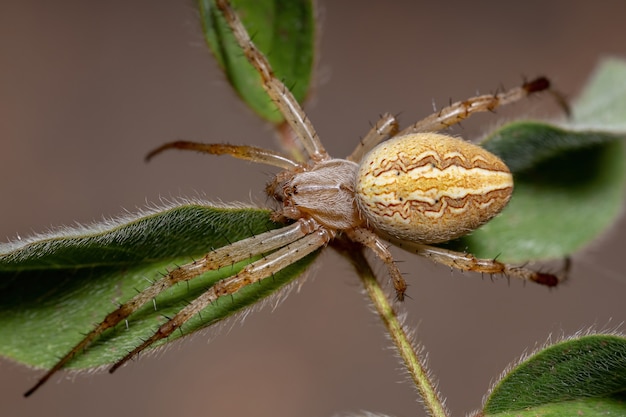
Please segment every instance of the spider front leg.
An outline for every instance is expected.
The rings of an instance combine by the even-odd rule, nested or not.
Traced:
[[[300,168],[300,164],[286,156],[277,152],[252,146],[242,145],[218,144],[210,144],[188,141],[179,140],[167,143],[153,150],[146,155],[145,160],[149,161],[155,156],[166,150],[173,149],[189,150],[216,155],[229,155],[239,159],[242,159],[286,169]]]
[[[504,92],[488,95],[483,95],[470,98],[464,101],[455,102],[435,113],[401,131],[398,136],[414,133],[438,131],[459,123],[465,119],[478,112],[495,111],[498,107],[518,101],[532,94],[550,89],[550,81],[544,77],[540,77],[529,82],[525,82],[522,86],[514,88]]]
[[[173,317],[160,326],[154,334],[116,363],[108,371],[112,373],[129,360],[159,340],[166,338],[190,319],[214,302],[225,296],[232,295],[244,287],[251,285],[278,272],[284,268],[296,262],[324,246],[334,237],[335,233],[324,228],[320,228],[315,231],[292,243],[248,265],[238,273],[216,283],[200,296],[192,301]],[[193,267],[190,263],[187,267]]]
[[[212,251],[202,258],[189,264],[176,268],[120,306],[108,315],[62,358],[30,389],[23,395],[27,397],[33,393],[80,352],[88,348],[94,340],[107,330],[116,326],[148,302],[172,286],[180,282],[188,281],[206,272],[228,266],[264,253],[272,251],[294,242],[317,229],[318,225],[313,220],[300,220],[292,225],[269,231]]]
[[[490,274],[501,274],[505,276],[533,282],[550,287],[558,285],[564,278],[552,274],[534,271],[522,266],[516,266],[501,262],[494,259],[480,259],[468,253],[464,253],[445,249],[433,246],[408,242],[394,241],[394,244],[408,251],[427,257],[436,262],[458,270]]]
[[[276,105],[287,122],[294,131],[313,161],[320,161],[330,159],[328,154],[321,143],[312,124],[291,92],[275,75],[268,61],[251,40],[244,26],[228,1],[224,0],[217,0],[216,3],[231,29],[246,58],[255,68],[261,77],[264,89]]]

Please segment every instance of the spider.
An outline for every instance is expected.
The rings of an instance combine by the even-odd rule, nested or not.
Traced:
[[[169,149],[192,150],[215,155],[227,155],[283,169],[266,186],[266,192],[277,204],[272,220],[285,223],[284,227],[260,234],[212,251],[200,259],[174,269],[109,314],[23,395],[29,396],[105,331],[117,325],[159,294],[177,283],[190,280],[202,274],[259,255],[263,256],[237,273],[218,282],[159,327],[156,332],[110,368],[111,373],[157,341],[167,337],[211,303],[272,275],[339,238],[346,239],[370,249],[386,265],[399,301],[403,300],[407,286],[387,246],[388,242],[458,270],[503,275],[550,286],[558,285],[557,276],[503,263],[493,259],[479,259],[468,253],[457,252],[432,246],[465,235],[490,220],[507,205],[513,189],[513,178],[504,162],[483,148],[458,138],[435,133],[459,122],[477,112],[493,111],[498,107],[550,88],[549,80],[541,77],[515,88],[497,94],[476,96],[450,105],[402,130],[394,116],[384,113],[346,159],[336,159],[328,155],[308,118],[287,87],[275,76],[268,61],[251,40],[245,28],[227,0],[217,0],[217,4],[245,56],[260,75],[266,92],[285,118],[308,157],[308,161],[300,162],[278,152],[246,145],[210,144],[182,141],[167,143],[149,153],[147,159]]]

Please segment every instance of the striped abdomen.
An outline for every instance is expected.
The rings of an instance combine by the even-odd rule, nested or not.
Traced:
[[[362,215],[375,229],[395,238],[422,243],[436,243],[450,240],[468,233],[488,221],[501,211],[509,201],[513,188],[513,180],[509,169],[499,158],[482,148],[457,138],[434,133],[417,133],[395,138],[382,143],[365,156],[361,162],[356,182],[356,196],[359,209]]]

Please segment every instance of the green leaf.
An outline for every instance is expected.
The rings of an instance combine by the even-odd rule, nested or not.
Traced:
[[[502,214],[471,234],[448,244],[449,247],[468,252],[480,257],[491,258],[495,257],[506,262],[522,262],[530,260],[564,258],[585,246],[607,229],[621,212],[624,202],[626,186],[626,174],[624,140],[626,136],[626,62],[611,60],[601,65],[573,107],[573,117],[561,126],[533,122],[517,122],[509,124],[494,132],[484,141],[483,146],[503,159],[514,173],[515,187],[512,200]]]
[[[605,397],[597,398],[584,398],[560,403],[548,404],[542,406],[532,407],[527,409],[493,414],[489,413],[480,417],[494,416],[501,417],[562,417],[583,416],[587,417],[614,416],[622,416],[626,415],[626,394],[617,394]]]
[[[515,417],[536,416],[573,416],[626,415],[626,338],[610,335],[590,335],[558,343],[539,352],[524,361],[508,373],[495,387],[485,403],[483,416]]]
[[[232,2],[257,47],[266,55],[277,77],[285,83],[300,104],[305,100],[309,90],[314,59],[315,25],[313,6],[311,0],[238,0]],[[231,84],[243,101],[265,120],[278,124],[284,120],[262,87],[261,78],[251,65],[247,62],[220,13],[216,8],[213,0],[198,0],[206,41]]]
[[[573,119],[572,124],[579,129],[605,131],[626,132],[626,85],[624,81],[626,74],[626,64],[624,59],[605,59],[598,67],[582,93],[576,105],[572,110]]]
[[[121,302],[126,301],[174,266],[192,261],[204,255],[212,249],[281,226],[270,221],[268,210],[249,208],[223,208],[200,204],[181,204],[167,209],[155,210],[135,218],[81,228],[63,230],[23,242],[0,246],[0,355],[31,366],[48,368],[52,365]],[[238,271],[245,263],[202,275],[188,283],[180,283],[156,298],[156,307],[150,303],[129,317],[128,329],[124,322],[101,336],[85,353],[72,360],[68,367],[83,368],[115,362],[146,338],[164,321],[164,316],[171,316],[213,283]],[[186,334],[224,319],[277,291],[297,277],[315,257],[310,256],[258,284],[245,288],[233,296],[220,299],[184,326],[181,332]],[[167,341],[180,337],[182,333],[174,333]]]

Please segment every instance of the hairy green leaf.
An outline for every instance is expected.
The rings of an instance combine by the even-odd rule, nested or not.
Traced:
[[[513,416],[517,417],[534,416],[575,416],[626,415],[626,338],[609,335],[591,335],[560,342],[537,353],[524,361],[513,369],[496,385],[485,404],[483,412],[484,416]]]

